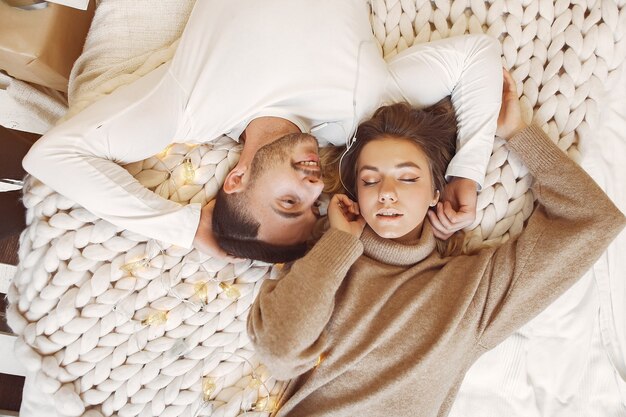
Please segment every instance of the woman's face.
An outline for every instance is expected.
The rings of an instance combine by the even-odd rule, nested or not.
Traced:
[[[415,239],[421,234],[421,227],[429,206],[437,201],[431,176],[429,161],[420,147],[410,140],[384,137],[366,143],[357,160],[357,171],[356,176],[358,201],[361,213],[368,224],[379,236],[400,241],[407,241]]]

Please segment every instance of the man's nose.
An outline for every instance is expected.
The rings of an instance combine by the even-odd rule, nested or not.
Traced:
[[[315,199],[318,199],[317,198],[322,191],[324,187],[324,183],[321,178],[322,177],[316,176],[312,176],[314,177],[308,177],[304,180],[306,181],[309,188],[313,189],[313,194],[315,195]]]

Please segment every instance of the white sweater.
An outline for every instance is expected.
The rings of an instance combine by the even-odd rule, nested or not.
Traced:
[[[185,247],[191,246],[200,217],[200,204],[181,205],[164,199],[143,187],[119,165],[145,159],[159,152],[172,142],[202,143],[211,141],[225,134],[236,140],[251,120],[261,116],[275,116],[290,120],[304,132],[312,132],[322,144],[342,145],[352,136],[359,122],[370,116],[379,105],[404,100],[416,106],[430,105],[451,93],[459,125],[458,151],[446,175],[471,178],[481,185],[492,146],[501,96],[502,80],[499,43],[483,34],[452,38],[410,48],[385,61],[372,34],[367,3],[363,0],[203,0],[196,3],[173,60],[133,83],[123,87],[47,133],[35,145],[23,161],[26,170],[60,193],[74,200],[105,220],[143,235]]]

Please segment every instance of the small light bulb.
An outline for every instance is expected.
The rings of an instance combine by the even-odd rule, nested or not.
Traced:
[[[249,385],[249,387],[255,389],[259,388],[262,384],[260,379],[256,377],[253,377],[250,382]]]
[[[204,377],[203,380],[202,385],[203,397],[203,401],[209,401],[211,396],[215,390],[216,390],[217,386],[215,379],[211,377]]]
[[[184,339],[179,339],[170,350],[166,352],[165,357],[168,358],[179,358],[184,355],[189,351],[189,347],[185,341]]]
[[[157,153],[157,157],[161,159],[165,158],[168,154],[173,145],[171,144],[170,144],[158,154]]]
[[[194,181],[195,177],[195,170],[190,158],[189,157],[185,158],[183,165],[184,167],[184,177],[185,181],[189,183]]]
[[[164,311],[157,311],[149,314],[146,318],[142,320],[142,324],[146,326],[149,326],[165,324],[167,321],[168,312]]]
[[[275,402],[273,398],[264,397],[260,399],[257,402],[252,404],[252,407],[254,411],[262,412],[263,411],[267,411],[272,412],[276,411],[276,406]]]
[[[224,292],[228,298],[234,299],[238,299],[241,295],[239,290],[235,287],[224,282],[219,282],[219,286]]]
[[[209,291],[208,286],[206,282],[199,282],[195,283],[194,288],[195,293],[194,294],[201,302],[204,305],[208,304],[208,295]]]
[[[124,264],[119,268],[123,271],[132,275],[137,270],[141,268],[144,268],[148,266],[150,261],[148,257],[147,257],[142,258],[142,259]]]

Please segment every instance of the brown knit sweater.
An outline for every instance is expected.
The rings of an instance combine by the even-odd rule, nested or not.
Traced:
[[[522,157],[534,177],[538,205],[521,235],[497,248],[485,249],[474,255],[439,258],[430,226],[426,220],[420,240],[411,245],[403,245],[379,237],[367,227],[360,240],[336,229],[329,230],[306,256],[292,265],[279,280],[266,280],[248,316],[248,333],[260,357],[277,379],[292,379],[280,401],[278,416],[395,416],[446,416],[466,372],[479,356],[496,345],[543,310],[587,271],[625,225],[625,218],[593,180],[550,141],[539,128],[531,126],[510,139],[508,146]]]

